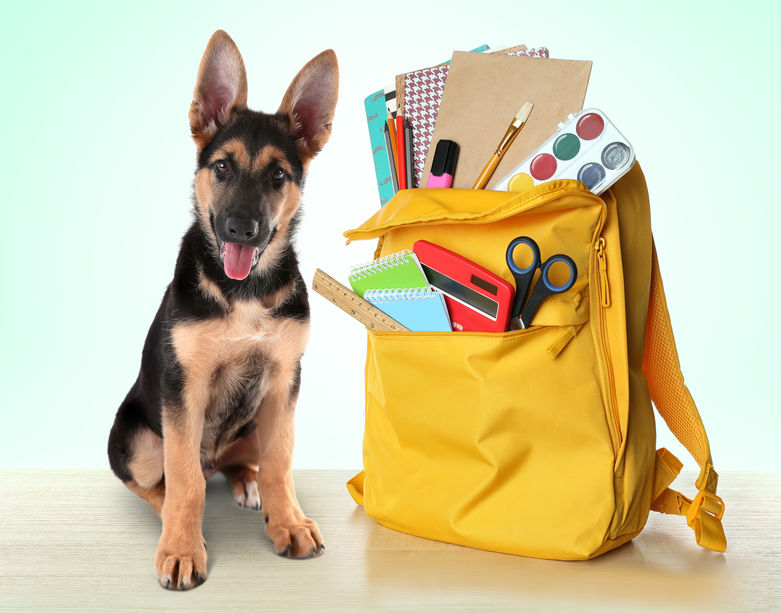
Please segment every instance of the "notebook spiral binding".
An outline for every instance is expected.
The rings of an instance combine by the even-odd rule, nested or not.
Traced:
[[[404,264],[407,260],[407,256],[413,253],[408,249],[403,250],[389,255],[371,262],[360,264],[355,266],[350,270],[349,277],[353,279],[360,279],[375,274],[380,271]]]
[[[430,299],[436,297],[439,290],[429,287],[421,287],[419,288],[404,288],[384,289],[368,290],[364,296],[366,300],[375,303],[384,303],[401,301]]]

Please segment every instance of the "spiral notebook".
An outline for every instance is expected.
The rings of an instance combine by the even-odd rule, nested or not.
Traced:
[[[451,331],[450,321],[446,305],[442,293],[430,286],[417,257],[411,250],[406,249],[368,263],[355,266],[351,269],[348,278],[354,292],[412,331]]]
[[[364,295],[365,300],[372,304],[413,332],[428,332],[435,331],[448,332],[452,331],[447,309],[442,292],[431,287],[413,288],[373,289],[366,291]]]
[[[354,266],[350,271],[348,279],[355,293],[364,298],[364,292],[371,289],[415,288],[428,287],[429,283],[421,267],[417,257],[411,250],[403,250],[365,264]]]

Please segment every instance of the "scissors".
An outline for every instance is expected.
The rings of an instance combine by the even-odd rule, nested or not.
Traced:
[[[538,245],[532,238],[525,236],[519,236],[509,243],[506,253],[507,264],[516,281],[516,290],[510,316],[511,325],[517,319],[520,324],[520,330],[529,327],[536,311],[543,300],[552,295],[563,293],[570,289],[576,281],[578,274],[576,264],[569,256],[562,254],[553,255],[543,263]],[[562,285],[555,285],[550,278],[550,269],[556,262],[562,262],[568,267],[570,275],[568,280]],[[513,256],[516,248],[521,245],[526,247],[532,252],[532,263],[526,268],[521,268],[516,264]],[[533,289],[530,288],[537,268],[541,268],[541,274]],[[531,289],[531,295],[525,307],[523,306]]]

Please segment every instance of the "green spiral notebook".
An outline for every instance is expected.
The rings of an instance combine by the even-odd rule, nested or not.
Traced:
[[[384,289],[428,287],[429,283],[421,267],[417,257],[411,250],[403,250],[365,264],[358,265],[351,268],[348,278],[354,292],[363,298],[366,291],[373,289]]]

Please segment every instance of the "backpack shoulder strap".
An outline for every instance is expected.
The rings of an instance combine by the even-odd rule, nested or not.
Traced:
[[[681,469],[681,463],[666,449],[657,450],[656,470],[651,509],[659,512],[683,515],[695,533],[697,543],[705,548],[722,552],[726,550],[726,540],[721,521],[725,504],[716,494],[718,475],[714,469],[707,435],[699,413],[682,375],[662,282],[655,245],[653,245],[650,291],[643,368],[654,405],[672,432],[698,463],[700,471],[696,484],[698,491],[693,500],[668,487]]]

